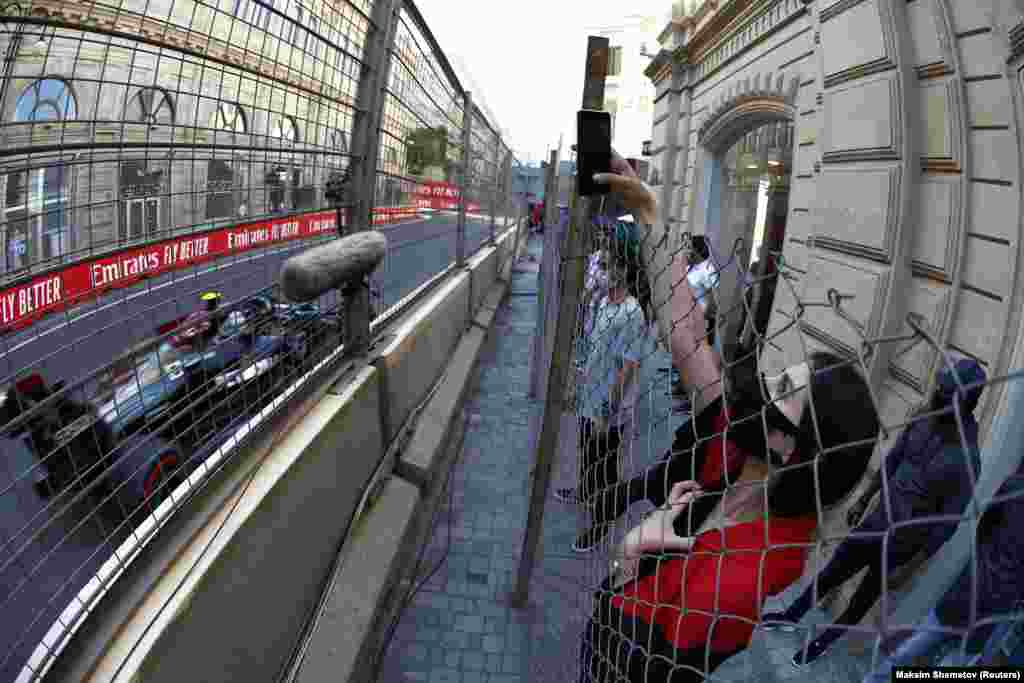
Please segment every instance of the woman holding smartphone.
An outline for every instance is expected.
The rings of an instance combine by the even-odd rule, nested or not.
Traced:
[[[821,509],[839,502],[856,486],[868,465],[880,425],[863,375],[850,363],[830,354],[814,354],[776,378],[766,378],[756,371],[756,359],[748,358],[730,378],[725,390],[716,354],[709,348],[692,291],[685,286],[688,261],[682,252],[669,256],[667,283],[661,274],[666,255],[654,252],[658,239],[641,239],[655,302],[668,301],[661,329],[669,329],[672,360],[693,399],[695,421],[680,428],[672,451],[657,477],[643,476],[644,485],[668,499],[623,541],[618,564],[596,597],[597,607],[583,635],[581,680],[591,682],[698,680],[748,645],[765,599],[791,585],[802,575],[807,551],[813,546]],[[652,232],[657,208],[654,195],[622,159],[614,155],[611,174],[599,174],[593,179],[620,194],[640,225],[641,234]]]

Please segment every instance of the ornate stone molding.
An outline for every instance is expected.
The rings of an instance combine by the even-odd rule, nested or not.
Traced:
[[[1009,30],[1010,48],[1010,53],[1008,61],[1013,61],[1024,55],[1024,20]]]
[[[723,10],[721,23],[714,22],[702,28],[689,45],[693,62],[696,66],[695,80],[700,80],[708,76],[752,44],[778,29],[795,17],[806,12],[808,8],[799,0],[772,0],[760,3],[748,1],[732,3],[736,11],[727,15]]]
[[[806,301],[821,302],[828,300],[828,290],[834,288],[841,294],[852,296],[843,309],[850,320],[843,320],[829,307],[809,307],[805,309],[802,322],[806,331],[815,330],[819,338],[827,339],[845,350],[856,350],[862,338],[872,338],[877,336],[883,328],[883,302],[890,287],[891,269],[882,265],[859,261],[826,252],[812,252],[808,261],[808,269],[803,296]]]
[[[825,105],[826,111],[824,126],[827,131],[827,140],[822,158],[823,163],[832,164],[865,161],[899,160],[903,136],[904,114],[902,104],[902,90],[897,79],[887,79],[883,81],[860,83],[828,92]],[[888,105],[889,115],[889,138],[886,144],[868,147],[861,147],[838,140],[842,121],[834,120],[830,107],[839,106],[840,111],[845,111],[849,108],[844,105],[834,105],[837,97],[864,98],[864,89],[877,86],[887,86]],[[844,94],[859,91],[854,94]]]
[[[831,88],[846,82],[858,80],[870,75],[887,71],[896,68],[896,57],[897,51],[896,40],[889,9],[875,2],[874,7],[878,17],[882,35],[882,41],[884,48],[884,54],[876,59],[860,64],[855,64],[835,72],[824,74],[824,88]],[[842,0],[821,11],[820,15],[822,25],[831,20],[835,20],[844,14],[865,3],[868,0]]]
[[[876,196],[884,200],[879,204],[857,209],[846,206],[837,207],[826,201],[812,208],[814,227],[813,237],[807,240],[810,246],[885,264],[891,264],[895,252],[901,184],[900,167],[890,166],[881,168],[850,167],[844,168],[828,167],[819,180],[818,192],[825,198],[842,196],[844,190],[855,195]]]
[[[788,82],[785,74],[764,73],[738,81],[732,85],[728,91],[716,99],[698,130],[698,140],[703,143],[718,137],[717,132],[729,125],[736,116],[756,113],[760,112],[778,117],[793,118],[799,84],[799,78],[795,76],[789,77]]]
[[[673,66],[678,65],[688,65],[688,52],[685,46],[680,46],[672,50],[662,49],[653,57],[651,63],[644,69],[644,74],[656,85],[666,79],[671,77]]]

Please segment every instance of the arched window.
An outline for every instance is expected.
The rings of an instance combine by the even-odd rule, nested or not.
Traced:
[[[68,84],[64,80],[50,78],[46,78],[35,81],[24,90],[18,100],[15,113],[15,121],[21,122],[70,120],[77,118],[77,110],[75,98]]]
[[[211,127],[219,131],[224,131],[236,133],[245,133],[247,129],[244,113],[239,105],[231,103],[221,102],[214,113]]]
[[[287,116],[283,116],[275,119],[271,129],[271,133],[272,137],[286,143],[293,144],[298,141],[298,128],[294,118]]]
[[[747,305],[737,309],[741,313],[726,331],[729,335],[738,334],[736,340],[745,348],[755,340],[755,333],[766,334],[777,282],[770,276],[777,275],[775,256],[784,245],[792,164],[792,149],[784,143],[791,138],[793,122],[786,120],[767,123],[748,132],[734,141],[719,158],[717,199],[710,208],[717,213],[717,217],[707,224],[716,226],[710,233],[713,253],[722,253],[741,236],[750,250],[741,261],[745,267],[741,273]]]
[[[70,249],[69,194],[67,184],[71,178],[64,164],[58,161],[43,166],[7,173],[4,209],[4,224],[0,230],[3,236],[3,263],[5,271],[18,270],[40,262],[60,257]],[[76,102],[69,85],[61,79],[44,78],[33,82],[22,92],[16,104],[15,122],[38,122],[67,120],[77,118]]]
[[[128,106],[126,117],[127,121],[145,123],[151,126],[170,125],[174,124],[174,113],[173,104],[169,95],[161,89],[155,88],[146,88],[139,91],[132,99]]]

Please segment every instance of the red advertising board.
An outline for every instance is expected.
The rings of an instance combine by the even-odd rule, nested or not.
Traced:
[[[415,206],[419,208],[456,211],[459,207],[460,191],[458,187],[449,183],[440,181],[425,181],[417,186],[415,194]],[[474,202],[467,202],[466,211],[470,213],[479,213],[480,205]]]
[[[134,285],[146,278],[247,251],[293,241],[336,233],[335,212],[327,211],[253,222],[170,239],[123,251],[90,261],[81,262],[43,274],[29,280],[0,291],[0,334],[22,329],[49,315],[77,305],[110,291]],[[386,224],[415,217],[419,214],[416,206],[374,208],[373,225]]]
[[[123,251],[91,261],[81,262],[44,274],[0,292],[0,334],[20,329],[48,315],[81,303],[111,290],[130,286],[150,277],[246,251],[306,238],[336,234],[335,213],[323,212],[244,224],[170,239]]]

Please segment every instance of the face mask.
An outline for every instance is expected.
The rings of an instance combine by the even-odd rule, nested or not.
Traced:
[[[767,459],[774,464],[783,462],[781,454],[771,453],[767,445],[767,431],[776,430],[798,439],[800,429],[770,401],[766,402],[765,397],[772,396],[763,374],[752,371],[745,372],[741,370],[733,375],[729,405],[731,422],[749,418],[735,425],[730,424],[730,438],[739,446],[753,455]],[[763,410],[764,419],[760,418]]]

